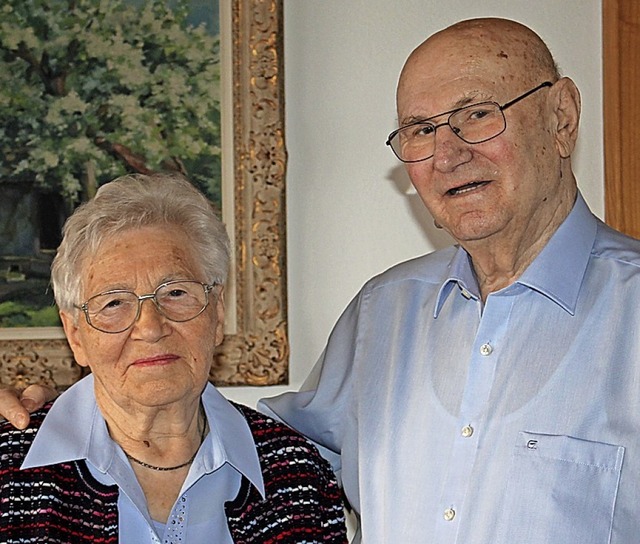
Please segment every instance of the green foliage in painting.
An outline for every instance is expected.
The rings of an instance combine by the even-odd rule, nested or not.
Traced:
[[[9,301],[0,304],[0,327],[4,328],[17,327],[40,327],[61,326],[57,307],[51,305],[39,308],[18,302]]]
[[[214,200],[219,200],[220,174],[220,98],[219,37],[209,35],[204,27],[187,24],[188,7],[185,1],[172,3],[171,9],[166,1],[148,0],[137,8],[121,0],[4,0],[0,6],[0,183],[30,183],[36,188],[61,194],[71,208],[80,201],[92,196],[97,186],[123,173],[174,170],[182,171]]]

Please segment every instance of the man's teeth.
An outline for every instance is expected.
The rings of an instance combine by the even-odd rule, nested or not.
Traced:
[[[480,182],[473,182],[462,186],[457,188],[453,188],[447,192],[451,195],[458,195],[466,193],[474,190],[480,186],[484,185],[486,182],[482,181]]]

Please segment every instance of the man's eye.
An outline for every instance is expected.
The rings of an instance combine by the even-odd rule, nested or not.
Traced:
[[[433,134],[435,130],[434,126],[430,124],[426,124],[424,125],[416,125],[413,129],[411,135],[414,137],[420,137],[429,136]]]
[[[494,109],[486,108],[479,108],[477,109],[470,109],[465,112],[461,120],[462,123],[481,121],[495,113]]]
[[[475,120],[481,119],[489,115],[491,113],[487,110],[475,110],[471,113],[470,117],[473,119],[477,119]]]

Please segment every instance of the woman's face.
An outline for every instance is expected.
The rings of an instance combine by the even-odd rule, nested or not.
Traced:
[[[61,312],[64,329],[77,362],[90,368],[95,377],[96,398],[101,406],[107,403],[124,407],[160,407],[197,398],[206,384],[215,348],[223,339],[224,304],[220,286],[214,288],[209,295],[209,305],[202,314],[187,322],[173,322],[161,315],[151,300],[143,301],[138,320],[124,332],[113,334],[101,332],[91,327],[81,313],[74,318],[73,314]],[[127,231],[104,241],[96,253],[85,259],[83,269],[83,298],[78,305],[97,294],[116,289],[127,289],[139,295],[151,293],[161,284],[172,280],[185,279],[208,283],[206,278],[195,257],[188,238],[182,230],[159,227],[144,227]]]

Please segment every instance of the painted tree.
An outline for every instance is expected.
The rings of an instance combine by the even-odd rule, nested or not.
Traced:
[[[63,196],[70,209],[82,198],[90,197],[98,185],[126,172],[177,170],[185,173],[214,199],[219,198],[220,146],[220,94],[219,39],[209,34],[203,25],[193,26],[187,23],[188,8],[185,1],[174,2],[171,9],[167,1],[149,0],[136,7],[122,0],[3,0],[0,10],[0,183],[32,184],[39,190],[56,192]]]

